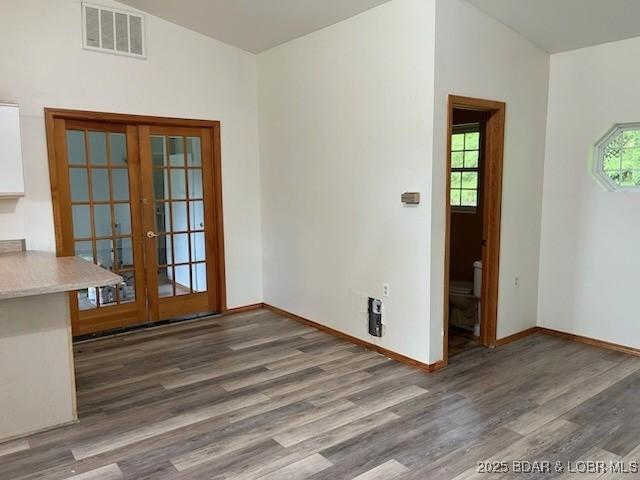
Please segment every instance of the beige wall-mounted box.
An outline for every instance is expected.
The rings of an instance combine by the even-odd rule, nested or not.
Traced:
[[[401,202],[406,205],[418,205],[420,202],[420,193],[418,192],[406,192],[401,195]]]
[[[17,104],[0,102],[0,199],[5,198],[12,198],[24,196],[24,185],[22,155],[19,107]]]

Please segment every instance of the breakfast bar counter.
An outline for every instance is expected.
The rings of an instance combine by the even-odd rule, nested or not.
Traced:
[[[85,288],[117,284],[122,281],[121,277],[77,257],[56,257],[54,253],[27,251],[0,254],[0,441],[43,430],[75,421],[77,416],[71,329],[68,292]]]

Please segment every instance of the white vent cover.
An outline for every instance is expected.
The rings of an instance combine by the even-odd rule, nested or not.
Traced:
[[[146,57],[145,35],[144,28],[144,16],[138,13],[126,11],[89,4],[82,2],[83,35],[83,46],[87,49],[142,58]]]

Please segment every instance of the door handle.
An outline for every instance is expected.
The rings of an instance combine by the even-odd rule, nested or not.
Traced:
[[[148,231],[146,234],[147,238],[152,239],[152,238],[156,238],[158,236],[155,232],[151,231]]]

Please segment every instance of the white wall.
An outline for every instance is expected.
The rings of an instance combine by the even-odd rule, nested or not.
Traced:
[[[501,338],[534,326],[536,318],[542,190],[549,56],[524,38],[463,0],[443,0],[436,3],[436,35],[434,135],[432,208],[431,293],[430,311],[431,321],[431,340],[430,361],[442,358],[443,279],[444,272],[445,190],[447,95],[452,94],[502,101],[507,103],[504,161],[499,290],[497,337]],[[515,276],[519,277],[519,289],[514,286]]]
[[[640,328],[638,303],[640,262],[638,250],[640,235],[640,195],[636,193],[607,192],[590,175],[589,160],[593,144],[615,123],[640,121],[640,93],[637,80],[640,70],[638,62],[631,60],[640,57],[640,37],[629,40],[553,55],[551,65],[545,168],[538,321],[541,326],[633,347],[640,348]]]
[[[432,147],[434,0],[395,0],[335,25],[258,55],[265,302],[421,361],[428,361],[428,305],[430,162]],[[389,282],[392,295],[384,303],[385,335],[379,340],[367,335],[366,296],[381,296],[383,282]],[[421,191],[423,200],[417,208],[401,207],[400,194],[406,191]]]
[[[254,56],[147,14],[148,60],[141,60],[83,50],[81,44],[80,0],[7,0],[2,2],[0,21],[0,99],[20,102],[21,107],[26,197],[17,201],[0,200],[0,238],[26,238],[30,249],[54,250],[55,246],[43,116],[43,107],[51,107],[220,120],[222,135],[223,188],[227,293],[228,306],[233,307],[262,301],[262,281],[257,116],[256,60]],[[124,7],[107,0],[102,0],[102,4]]]
[[[607,193],[588,175],[589,146],[614,122],[638,121],[639,94],[632,81],[639,69],[630,59],[640,54],[639,38],[552,56],[548,118],[547,107],[549,56],[520,36],[462,0],[397,0],[259,55],[256,75],[256,57],[159,19],[147,15],[148,60],[144,61],[82,50],[79,0],[18,0],[3,2],[0,20],[0,99],[21,103],[26,198],[0,201],[0,238],[27,238],[30,249],[55,249],[43,117],[44,106],[221,120],[228,301],[230,307],[262,301],[262,272],[265,278],[264,301],[422,361],[434,362],[442,358],[446,95],[455,94],[507,102],[498,324],[498,338],[538,325],[638,347],[640,328],[633,317],[640,259],[634,251],[640,195]],[[366,296],[381,296],[384,282],[391,285],[391,296],[385,300],[386,335],[378,341],[366,334]],[[416,208],[403,208],[398,198],[403,191],[420,191],[423,202]],[[260,166],[258,162],[258,102],[260,107]],[[544,213],[540,245],[544,161]]]

